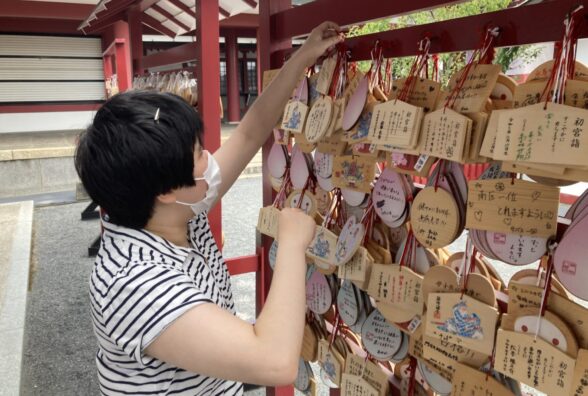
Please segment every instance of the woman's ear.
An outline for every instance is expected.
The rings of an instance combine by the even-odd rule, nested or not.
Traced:
[[[171,190],[170,192],[158,195],[156,198],[157,201],[164,204],[169,204],[174,203],[177,201],[177,197],[175,191],[176,190]]]

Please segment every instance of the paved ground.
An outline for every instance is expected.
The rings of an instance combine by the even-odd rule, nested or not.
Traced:
[[[96,346],[87,309],[87,281],[92,267],[93,259],[87,257],[87,246],[98,233],[98,221],[80,222],[80,213],[87,203],[65,205],[37,208],[34,215],[35,225],[33,271],[27,309],[21,395],[94,395],[98,393],[94,361]],[[238,180],[223,201],[223,224],[226,238],[225,257],[231,257],[253,253],[255,249],[255,234],[254,230],[261,201],[261,177],[251,177]],[[241,317],[248,319],[254,319],[254,278],[251,274],[233,278],[237,308]],[[243,197],[247,197],[247,203],[243,204]]]

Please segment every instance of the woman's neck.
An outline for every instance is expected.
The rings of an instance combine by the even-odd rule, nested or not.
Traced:
[[[163,238],[177,246],[187,248],[191,247],[190,243],[187,237],[187,225],[182,229],[177,229],[166,227],[151,227],[147,226],[146,230],[159,236]]]
[[[166,213],[162,211],[155,210],[153,215],[145,227],[146,230],[155,234],[167,240],[175,245],[186,248],[191,246],[188,237],[188,223],[190,216],[186,217],[187,213]]]

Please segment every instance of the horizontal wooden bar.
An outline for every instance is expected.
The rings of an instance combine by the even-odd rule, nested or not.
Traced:
[[[312,2],[277,13],[271,16],[272,40],[278,40],[306,35],[315,27],[327,19],[343,26],[361,23],[376,19],[380,19],[391,16],[397,16],[419,11],[435,8],[439,6],[457,4],[465,0],[413,0],[409,1],[355,0],[317,0]]]
[[[80,21],[72,20],[44,19],[45,18],[27,18],[5,17],[0,17],[0,32],[5,33],[26,33],[55,34],[80,35],[84,34],[77,29]]]
[[[118,13],[103,17],[99,20],[93,20],[90,24],[79,29],[85,34],[89,34],[96,33],[100,32],[109,27],[113,25],[117,22],[123,19],[125,15],[125,11],[121,11]]]
[[[142,64],[143,68],[150,68],[167,65],[191,61],[196,59],[196,42],[192,43],[188,43],[177,46],[167,50],[152,54],[143,58]]]
[[[123,45],[125,44],[126,40],[122,38],[117,38],[112,42],[110,43],[106,50],[103,51],[103,56],[111,55],[115,55],[114,51],[115,53],[116,46]]]
[[[87,17],[94,9],[94,5],[53,2],[32,2],[17,0],[0,0],[0,15],[4,17],[35,18],[69,20],[80,21]]]
[[[87,28],[105,20],[110,20],[113,16],[118,15],[122,12],[126,12],[130,6],[131,7],[135,0],[119,0],[117,1],[112,1],[107,4],[105,8],[104,6],[100,11],[96,12],[99,6],[97,5],[92,12],[84,21],[80,24],[79,29],[83,29],[87,31]]]
[[[430,53],[440,53],[471,50],[479,47],[483,35],[487,27],[496,26],[500,28],[500,34],[496,42],[496,47],[501,47],[557,41],[563,37],[563,21],[567,13],[576,5],[582,4],[588,13],[588,0],[556,0],[461,18],[388,31],[350,38],[345,41],[346,46],[351,50],[351,61],[371,60],[371,51],[376,41],[380,42],[384,49],[384,58],[415,56],[418,52],[417,43],[425,37],[431,37]],[[588,37],[588,24],[584,23],[580,32],[580,38]],[[287,56],[290,51],[275,51],[274,56]],[[542,21],[539,26],[536,21]]]
[[[85,103],[83,104],[34,104],[12,105],[0,105],[0,113],[23,113],[46,112],[57,112],[80,111],[93,111],[97,110],[101,107],[102,103]]]
[[[244,256],[228,259],[225,260],[228,269],[231,276],[254,272],[260,271],[260,260],[258,255],[247,255],[249,256]]]

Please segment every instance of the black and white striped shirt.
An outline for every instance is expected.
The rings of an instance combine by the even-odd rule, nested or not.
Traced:
[[[202,303],[213,303],[235,314],[229,275],[226,266],[213,238],[206,214],[202,213],[189,222],[188,227],[192,249],[179,247],[150,232],[118,226],[104,221],[104,231],[101,245],[90,280],[91,311],[94,330],[98,340],[99,349],[96,357],[101,394],[108,395],[242,395],[242,383],[217,379],[189,372],[145,355],[144,350],[166,327],[188,310]]]

